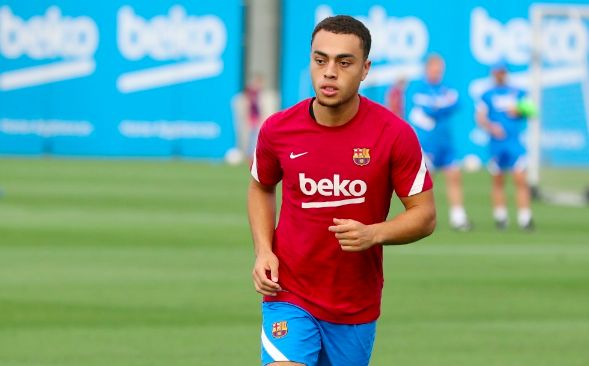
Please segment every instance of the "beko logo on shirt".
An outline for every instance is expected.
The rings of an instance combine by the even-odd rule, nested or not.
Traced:
[[[333,179],[324,178],[317,182],[311,178],[307,178],[304,173],[299,173],[299,181],[301,192],[308,196],[312,196],[316,194],[327,197],[354,197],[335,201],[313,202],[302,202],[302,208],[313,208],[336,207],[352,204],[357,204],[365,202],[364,194],[367,192],[367,183],[361,180],[357,180],[341,179],[340,174],[334,174]]]

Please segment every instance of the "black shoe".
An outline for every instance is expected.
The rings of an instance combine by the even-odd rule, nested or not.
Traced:
[[[503,231],[507,229],[508,225],[508,224],[507,220],[495,220],[495,225],[497,229]]]
[[[469,232],[473,229],[473,225],[468,221],[458,225],[451,225],[451,228],[456,231],[461,232]]]

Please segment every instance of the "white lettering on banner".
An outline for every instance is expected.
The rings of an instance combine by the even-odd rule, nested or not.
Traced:
[[[93,73],[95,69],[95,64],[94,60],[78,60],[76,61],[63,61],[21,69],[8,71],[0,74],[0,89],[5,91],[41,85],[89,75]]]
[[[418,18],[412,16],[400,18],[394,17],[388,17],[385,9],[380,6],[373,6],[369,11],[368,17],[357,17],[370,29],[372,36],[371,58],[375,61],[387,60],[418,61],[422,59],[427,50],[429,39],[428,31],[424,23]]]
[[[334,174],[333,179],[324,178],[317,182],[311,178],[306,178],[304,173],[299,173],[299,185],[302,193],[308,196],[318,194],[325,197],[356,197],[358,198],[347,199],[336,201],[314,202],[303,202],[301,207],[306,208],[337,207],[344,205],[361,203],[365,202],[365,197],[363,197],[367,190],[367,183],[361,180],[355,180],[341,179],[339,174]]]
[[[170,8],[167,16],[159,15],[149,20],[137,15],[130,6],[124,6],[119,9],[117,19],[117,43],[122,56],[131,61],[136,61],[146,57],[159,61],[173,61],[174,63],[126,73],[121,75],[117,82],[117,86],[120,91],[125,93],[151,89],[216,76],[223,72],[222,55],[226,47],[227,41],[227,31],[224,22],[215,15],[193,16],[188,16],[185,9],[178,4]]]
[[[384,7],[376,5],[370,8],[367,16],[354,16],[364,23],[370,31],[372,36],[372,43],[370,59],[374,61],[369,74],[363,83],[363,87],[389,85],[402,77],[410,80],[419,78],[422,74],[422,66],[421,61],[427,52],[429,41],[429,35],[426,25],[421,19],[414,17],[389,17]],[[317,23],[334,13],[331,7],[327,5],[321,5],[316,10],[315,18]]]
[[[525,18],[513,18],[504,25],[496,19],[492,18],[484,8],[478,7],[471,12],[471,35],[470,40],[471,50],[474,56],[480,63],[488,65],[503,60],[516,65],[524,65],[530,62],[532,42],[532,33],[531,26]],[[562,63],[577,64],[584,61],[589,48],[589,34],[579,19],[554,19],[543,25],[541,37],[544,60],[552,64]]]
[[[6,71],[0,74],[0,90],[10,90],[46,84],[91,75],[95,69],[95,62],[93,58],[98,46],[99,37],[98,29],[95,22],[87,16],[73,17],[63,16],[60,7],[52,6],[47,9],[44,16],[33,16],[27,21],[14,14],[9,6],[1,6],[0,11],[0,54],[7,59],[15,59],[26,56],[34,60],[51,60],[49,64],[40,65],[14,70]],[[61,58],[61,61],[54,61]]]
[[[66,16],[62,17],[60,8],[56,6],[49,7],[44,16],[34,16],[27,22],[12,13],[10,7],[4,5],[0,10],[0,51],[5,58],[18,58],[24,55],[37,60],[61,57],[66,58],[91,58],[97,49],[98,41],[98,32],[96,24],[91,18],[84,16],[74,18]]]
[[[550,150],[557,149],[557,150],[580,151],[584,150],[587,146],[587,142],[583,133],[577,130],[553,130],[549,131],[542,131],[541,144],[543,148]]]
[[[175,121],[168,121],[164,120],[156,121],[141,121],[123,120],[119,125],[119,130],[122,135],[129,138],[158,138],[166,140],[185,139],[214,139],[219,137],[221,132],[220,126],[214,122],[208,122],[186,121],[181,120]]]
[[[94,127],[90,122],[86,121],[59,120],[53,119],[48,120],[38,119],[34,120],[14,119],[0,119],[0,132],[10,135],[37,135],[43,137],[54,137],[58,136],[75,137],[85,137],[92,134]]]
[[[542,56],[547,66],[543,70],[540,83],[547,88],[586,81],[587,70],[584,64],[586,55],[589,50],[589,34],[579,19],[563,18],[549,20],[543,24],[541,38],[543,52]],[[486,9],[478,7],[471,11],[471,33],[470,40],[471,50],[476,60],[485,65],[490,65],[499,61],[504,61],[516,65],[527,65],[531,59],[532,28],[528,21],[523,18],[513,18],[504,24],[490,16]],[[477,100],[481,94],[492,86],[492,81],[488,76],[471,81],[469,88],[469,93],[473,99]],[[529,89],[530,75],[526,70],[510,73],[510,83],[524,89]]]
[[[119,48],[123,56],[130,60],[137,60],[143,57],[148,56],[156,60],[170,60],[179,59],[184,57],[189,58],[204,57],[219,58],[226,46],[227,36],[224,23],[217,17],[212,15],[207,15],[199,17],[187,16],[185,9],[179,5],[175,5],[169,11],[168,17],[161,15],[155,17],[149,21],[136,14],[130,6],[123,6],[118,13],[118,32],[117,37]]]

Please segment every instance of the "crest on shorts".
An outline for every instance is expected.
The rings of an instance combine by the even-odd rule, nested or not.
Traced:
[[[359,166],[364,166],[370,163],[370,149],[366,148],[354,148],[353,159],[354,163]]]
[[[287,335],[288,331],[288,328],[287,321],[281,321],[277,322],[274,322],[272,326],[272,336],[275,338],[281,338]]]

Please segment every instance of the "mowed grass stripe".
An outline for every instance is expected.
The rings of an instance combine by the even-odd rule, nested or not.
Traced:
[[[56,208],[40,207],[42,208],[25,207],[21,205],[7,204],[3,208],[9,210],[11,214],[1,221],[0,225],[9,228],[33,228],[54,227],[58,225],[62,225],[66,222],[76,225],[79,229],[104,225],[112,227],[132,227],[144,224],[162,226],[205,225],[239,227],[248,227],[248,222],[243,213],[237,213],[229,212],[221,213],[196,211],[193,209],[181,214],[176,210],[169,208],[161,208],[149,210],[134,207],[102,208],[82,208],[78,206],[69,206]]]

